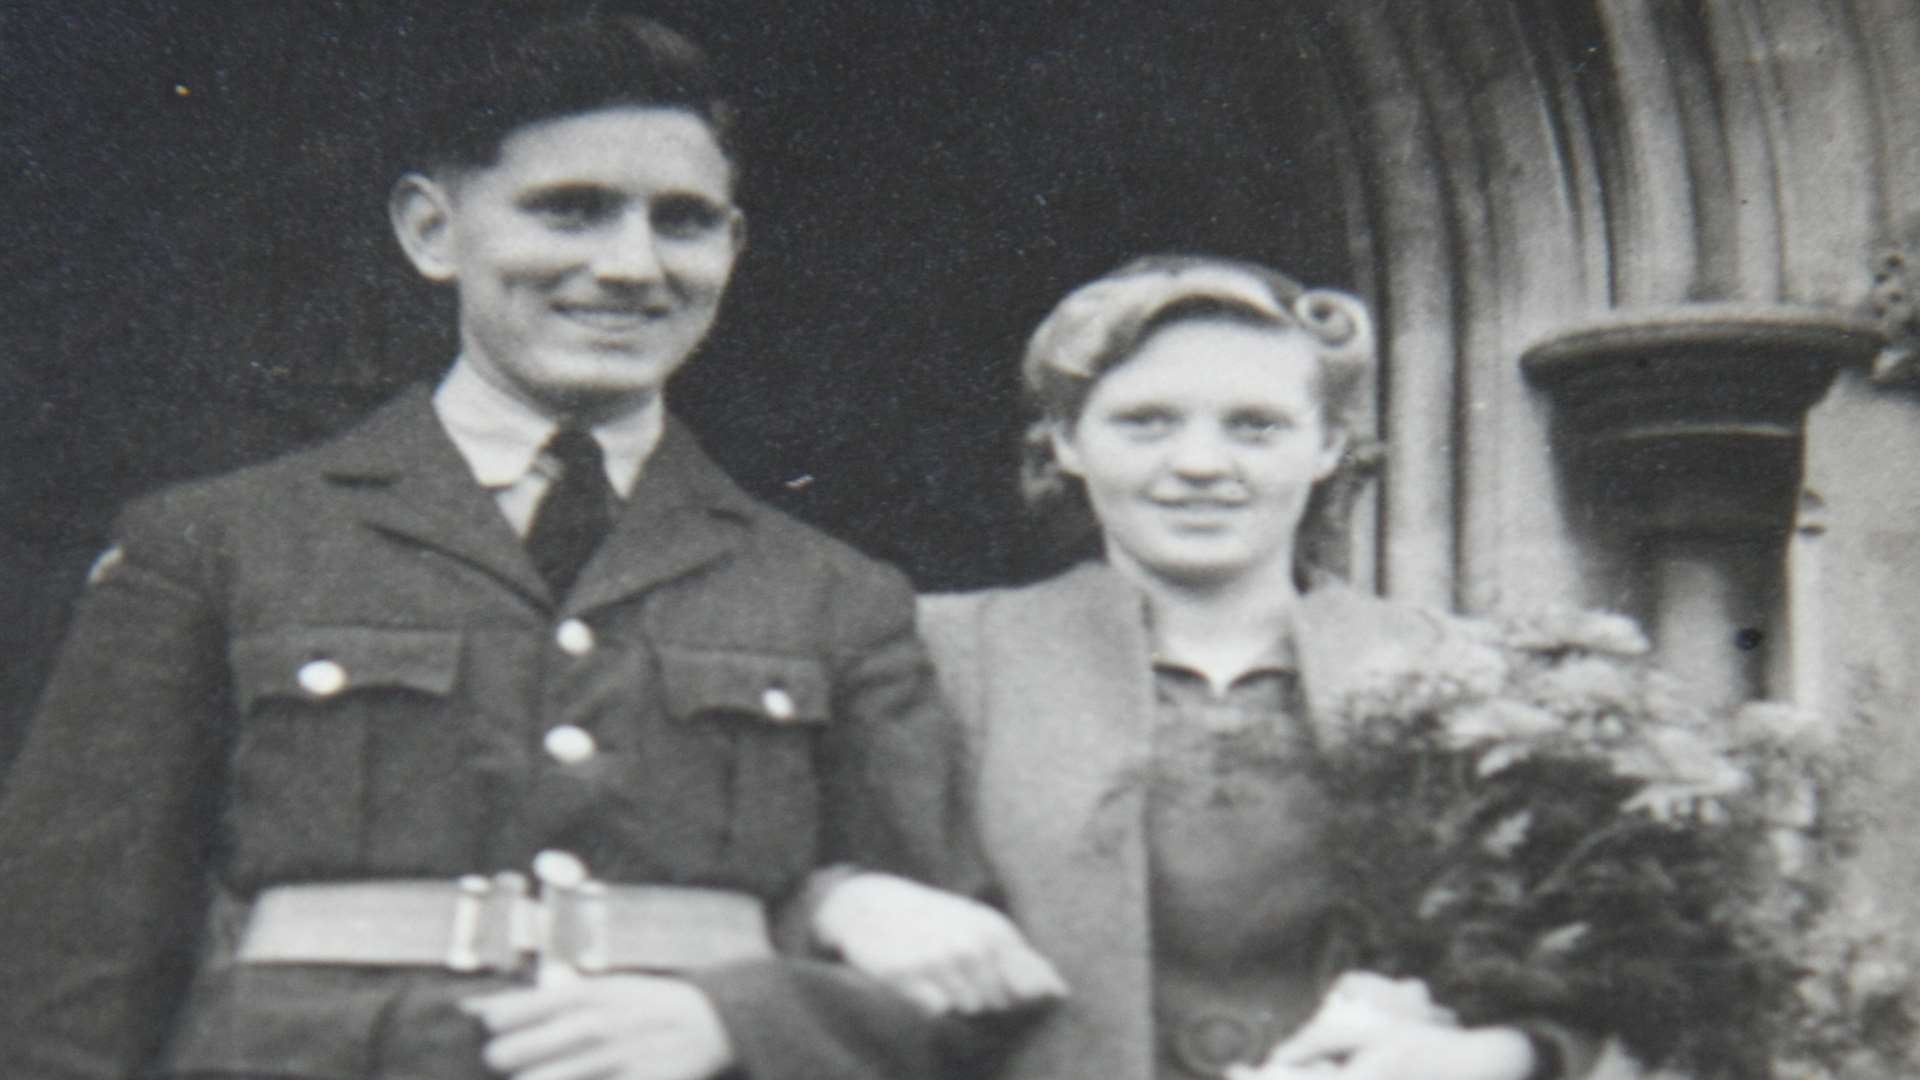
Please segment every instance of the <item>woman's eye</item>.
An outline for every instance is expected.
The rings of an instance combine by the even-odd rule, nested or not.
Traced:
[[[688,196],[662,199],[652,207],[652,225],[656,232],[663,236],[676,239],[693,239],[705,236],[721,228],[728,218],[727,209],[706,199]]]
[[[1227,426],[1229,432],[1239,437],[1250,439],[1268,439],[1280,435],[1291,428],[1291,422],[1285,417],[1263,414],[1244,414],[1228,418]]]
[[[1111,423],[1129,437],[1146,438],[1164,434],[1172,430],[1177,421],[1173,414],[1158,410],[1135,410],[1115,414],[1111,419]]]

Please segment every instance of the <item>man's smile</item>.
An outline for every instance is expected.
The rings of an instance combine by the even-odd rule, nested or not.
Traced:
[[[567,319],[599,332],[616,334],[637,331],[658,320],[666,318],[673,310],[670,305],[661,304],[597,303],[562,302],[552,304],[554,310]]]

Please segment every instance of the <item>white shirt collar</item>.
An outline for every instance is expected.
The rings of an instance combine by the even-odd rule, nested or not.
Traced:
[[[433,398],[434,410],[481,486],[494,490],[513,486],[535,471],[544,471],[539,452],[559,426],[555,421],[484,379],[463,354],[439,385]],[[657,394],[642,408],[591,428],[591,432],[602,448],[609,482],[623,499],[630,493],[646,460],[658,444],[664,425],[664,408]]]

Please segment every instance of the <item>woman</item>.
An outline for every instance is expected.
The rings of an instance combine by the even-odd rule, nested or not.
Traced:
[[[1306,553],[1363,457],[1348,420],[1372,364],[1370,320],[1352,296],[1304,289],[1284,276],[1247,263],[1153,256],[1073,292],[1034,333],[1022,370],[1041,417],[1030,441],[1029,496],[1056,514],[1079,512],[1097,532],[1103,556],[1032,587],[926,599],[922,624],[950,699],[971,728],[982,830],[1017,919],[1066,976],[1073,995],[1016,1058],[1010,1076],[1139,1080],[1222,1076],[1263,1060],[1314,1011],[1347,962],[1329,861],[1316,845],[1327,798],[1303,768],[1314,744],[1314,706],[1363,673],[1438,644],[1446,618],[1362,596],[1315,569]],[[1546,1025],[1476,1028],[1406,1019],[1288,1045],[1263,1074],[1418,1080],[1512,1080],[1579,1074],[1588,1044]]]

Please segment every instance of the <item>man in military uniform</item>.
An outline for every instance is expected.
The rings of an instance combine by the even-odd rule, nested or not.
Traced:
[[[991,911],[906,880],[972,894],[985,884],[963,816],[954,736],[938,706],[902,577],[748,497],[717,470],[663,406],[663,385],[708,334],[744,239],[727,115],[693,46],[651,22],[601,19],[554,25],[522,39],[426,124],[419,163],[394,187],[390,215],[406,255],[424,276],[457,289],[461,353],[440,385],[405,394],[335,441],[268,464],[166,491],[130,506],[99,564],[0,810],[0,1067],[9,1078],[123,1078],[137,1074],[357,1078],[864,1078],[928,1076],[939,1067],[945,1013],[992,1008],[1058,991],[1050,972]]]

